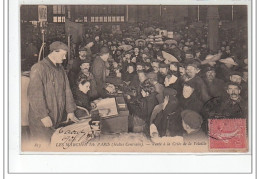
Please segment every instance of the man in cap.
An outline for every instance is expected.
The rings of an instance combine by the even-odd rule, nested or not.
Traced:
[[[138,62],[141,62],[142,58],[141,54],[140,56],[140,51],[138,47],[135,47],[134,50],[134,54],[133,52],[132,58],[133,58],[137,59],[134,61]]]
[[[155,124],[158,130],[160,137],[167,136],[181,136],[183,132],[182,124],[181,122],[180,111],[179,102],[175,95],[177,94],[176,90],[169,88],[165,88],[163,92],[163,102],[154,107],[154,109],[151,115],[150,122],[150,124]]]
[[[239,65],[234,61],[234,59],[230,57],[228,58],[219,60],[220,63],[221,61],[221,63],[217,69],[216,68],[216,73],[218,78],[224,80],[225,82],[229,82],[230,80],[230,74],[234,71],[234,67]]]
[[[98,96],[97,92],[96,87],[97,89],[96,81],[93,75],[90,71],[90,60],[85,59],[87,60],[82,60],[81,63],[80,68],[81,70],[78,75],[77,80],[78,81],[83,78],[88,79],[86,80],[90,81],[90,89],[89,93],[88,93],[92,101],[93,100],[97,99],[97,94]]]
[[[182,125],[185,131],[187,131],[183,134],[183,138],[184,142],[207,142],[207,137],[205,133],[202,129],[201,127],[203,122],[201,115],[194,111],[190,110],[185,110],[181,112],[182,121]]]
[[[233,82],[229,82],[226,86],[226,91],[229,97],[225,99],[222,103],[220,107],[220,114],[225,118],[247,118],[248,111],[247,102],[246,100],[242,99],[240,95],[241,91],[241,86],[238,84]]]
[[[224,86],[225,85],[224,81],[217,78],[216,79],[216,75],[215,68],[210,66],[209,66],[205,68],[205,77],[204,79],[207,89],[208,92],[211,97],[222,97],[224,93],[225,95]]]
[[[97,34],[94,39],[94,42],[92,43],[94,43],[92,47],[91,48],[92,53],[95,54],[96,54],[100,51],[101,47],[101,45],[100,38]]]
[[[137,62],[136,65],[136,69],[137,73],[139,71],[144,71],[144,63],[141,62]]]
[[[34,65],[31,70],[30,77],[30,82],[28,88],[29,110],[29,125],[31,133],[32,139],[38,142],[49,143],[52,135],[63,120],[63,116],[66,111],[67,115],[67,120],[78,121],[74,114],[76,107],[71,91],[66,73],[61,64],[66,57],[68,49],[67,45],[61,42],[57,41],[50,44],[50,54],[45,58],[41,61]]]
[[[248,96],[248,83],[243,80],[242,81],[243,74],[237,71],[233,71],[230,75],[230,80],[231,82],[239,84],[241,87],[241,97],[246,100]]]
[[[68,78],[70,83],[71,88],[74,88],[76,85],[76,83],[78,75],[81,70],[80,66],[82,61],[85,60],[89,60],[90,62],[90,58],[88,57],[87,56],[87,48],[83,47],[82,46],[79,50],[79,57],[73,60],[73,63],[71,68],[68,74]]]
[[[187,81],[194,83],[194,91],[197,95],[199,99],[203,102],[209,101],[210,97],[207,90],[205,83],[198,74],[200,71],[199,64],[196,62],[190,62],[186,67],[186,73],[188,78]]]
[[[97,85],[97,89],[98,97],[106,97],[106,90],[105,92],[106,84],[106,77],[107,65],[105,64],[109,63],[107,61],[109,57],[109,49],[106,47],[102,47],[99,53],[99,54],[95,59],[92,66],[92,72],[96,81]]]
[[[164,84],[165,78],[168,74],[169,66],[169,65],[164,63],[160,63],[159,66],[158,83],[159,81],[160,84]]]

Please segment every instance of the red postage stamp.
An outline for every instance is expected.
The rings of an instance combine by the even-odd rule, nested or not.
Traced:
[[[247,124],[246,119],[209,119],[209,149],[217,149],[215,150],[222,149],[246,149],[247,147]]]

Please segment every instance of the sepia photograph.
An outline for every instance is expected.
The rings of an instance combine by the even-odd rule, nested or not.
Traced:
[[[249,26],[248,17],[250,13],[247,5],[131,5],[101,5],[85,4],[65,5],[20,4],[20,59],[21,63],[20,90],[21,111],[20,128],[21,152],[69,152],[164,153],[211,153],[215,152],[234,153],[248,153],[250,141],[250,92],[250,53],[248,33]]]

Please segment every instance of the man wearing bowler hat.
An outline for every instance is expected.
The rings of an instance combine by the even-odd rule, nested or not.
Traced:
[[[50,54],[41,61],[34,65],[31,70],[30,76],[30,80],[28,88],[29,112],[29,124],[32,140],[46,144],[50,143],[51,137],[55,130],[59,125],[62,122],[64,113],[68,114],[67,115],[67,121],[70,120],[76,122],[79,120],[75,117],[74,112],[76,108],[69,84],[67,76],[61,64],[66,57],[68,49],[67,45],[61,42],[57,41],[50,44]]]

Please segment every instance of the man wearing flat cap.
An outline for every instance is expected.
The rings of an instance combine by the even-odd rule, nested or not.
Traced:
[[[31,133],[32,140],[46,144],[50,143],[51,137],[55,130],[63,120],[64,113],[67,113],[67,120],[78,121],[74,114],[76,107],[71,91],[66,73],[61,64],[66,57],[68,49],[67,45],[61,42],[57,41],[50,44],[50,54],[41,61],[34,65],[31,70],[30,77],[30,82],[28,88],[29,110],[29,125]]]
[[[191,63],[187,64],[186,69],[186,73],[188,77],[186,81],[188,81],[194,83],[194,91],[197,95],[199,99],[203,102],[209,101],[210,97],[207,90],[205,83],[198,74],[200,71],[199,64],[196,62],[192,61]]]
[[[99,97],[103,98],[106,97],[106,93],[105,89],[106,85],[106,79],[107,73],[106,75],[107,67],[107,59],[108,61],[110,51],[109,50],[107,47],[102,47],[98,55],[95,59],[92,66],[92,72],[96,81],[97,86],[97,90],[98,96]]]
[[[241,92],[240,94],[243,99],[246,100],[248,99],[248,83],[242,80],[243,74],[237,71],[233,71],[230,75],[230,81],[234,83],[236,83],[241,86],[242,90],[241,88]]]
[[[240,96],[241,90],[242,89],[240,85],[236,83],[232,82],[228,82],[226,86],[226,91],[228,95],[228,98],[227,98],[221,103],[220,108],[220,113],[223,118],[247,118],[248,109],[248,105],[246,100],[245,100]]]
[[[183,134],[183,138],[184,142],[207,142],[207,137],[205,133],[202,129],[201,127],[203,122],[202,116],[198,113],[194,111],[190,110],[185,110],[181,112],[182,123],[183,127],[186,132]]]

